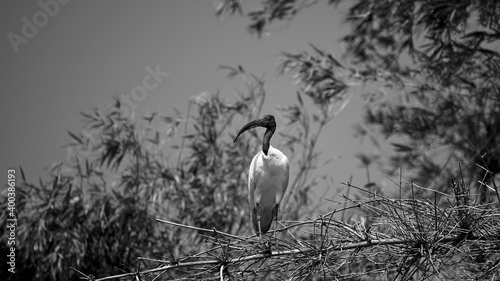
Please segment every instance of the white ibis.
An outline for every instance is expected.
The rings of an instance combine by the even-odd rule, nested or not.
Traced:
[[[289,162],[287,157],[279,150],[270,145],[270,140],[276,129],[276,124],[274,116],[270,115],[265,115],[259,119],[252,121],[244,126],[239,132],[234,141],[235,142],[242,133],[255,127],[265,127],[266,131],[263,138],[262,150],[255,155],[250,165],[248,179],[249,204],[251,211],[251,217],[254,229],[259,237],[268,231],[274,217],[277,220],[279,205],[287,189],[289,178]]]

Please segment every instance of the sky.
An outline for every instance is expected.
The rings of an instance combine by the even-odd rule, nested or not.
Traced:
[[[342,23],[347,6],[341,4],[338,9],[321,3],[303,11],[291,22],[282,24],[260,40],[246,32],[248,20],[237,16],[220,19],[215,16],[216,1],[124,1],[120,0],[96,1],[41,0],[37,1],[4,1],[0,2],[1,66],[3,100],[0,104],[2,137],[0,149],[1,168],[5,175],[8,168],[22,166],[28,180],[35,182],[46,177],[47,169],[53,163],[66,160],[67,152],[63,146],[71,140],[66,131],[78,132],[83,129],[83,119],[78,112],[89,112],[94,106],[104,106],[112,102],[112,97],[118,93],[129,97],[137,87],[143,85],[146,76],[156,72],[147,82],[148,90],[134,110],[137,117],[149,111],[159,111],[165,114],[174,114],[173,107],[186,113],[189,98],[204,92],[216,93],[219,89],[222,97],[231,100],[240,88],[226,79],[224,71],[217,71],[219,65],[243,66],[246,70],[265,77],[268,97],[262,113],[277,114],[276,106],[294,103],[296,89],[289,77],[278,76],[277,71],[280,51],[295,53],[311,50],[309,43],[332,53],[339,59],[343,52],[339,39],[349,31],[349,26]],[[362,120],[363,104],[360,94],[364,89],[358,89],[346,108],[325,129],[318,145],[324,159],[334,158],[333,162],[320,171],[333,179],[335,187],[342,188],[340,181],[348,181],[352,174],[354,184],[362,185],[366,183],[365,171],[354,156],[362,149],[369,153],[371,148],[353,137],[353,125]],[[243,1],[247,12],[258,6],[260,1]]]

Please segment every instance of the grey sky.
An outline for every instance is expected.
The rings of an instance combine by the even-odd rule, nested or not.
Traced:
[[[37,181],[39,176],[45,177],[45,168],[55,161],[64,161],[66,154],[63,145],[70,140],[67,131],[78,132],[83,128],[79,111],[87,112],[94,106],[109,104],[115,92],[130,95],[133,88],[143,83],[143,79],[148,73],[145,67],[159,67],[161,71],[170,73],[138,105],[134,113],[140,118],[146,110],[173,113],[172,106],[186,112],[189,97],[197,95],[204,91],[214,93],[219,89],[223,97],[230,99],[236,91],[236,86],[225,79],[225,73],[217,70],[218,65],[240,65],[258,75],[264,74],[267,82],[266,86],[269,96],[263,111],[271,114],[276,106],[291,103],[296,98],[292,81],[276,74],[280,51],[297,52],[309,49],[309,42],[340,57],[343,51],[337,40],[350,28],[342,23],[342,12],[322,3],[303,12],[289,24],[284,24],[260,40],[246,33],[247,20],[238,17],[226,18],[221,21],[214,16],[214,1],[68,1],[66,5],[53,0],[35,1],[1,1],[0,8],[2,22],[0,26],[2,59],[1,64],[3,95],[0,124],[3,136],[0,155],[2,171],[22,165],[30,181]],[[359,93],[355,94],[349,105],[326,129],[319,145],[325,159],[337,155],[343,155],[321,170],[333,177],[336,187],[354,173],[354,184],[366,184],[365,172],[359,168],[359,161],[353,157],[359,149],[359,141],[353,138],[352,124],[361,120],[362,104]],[[14,35],[23,36],[24,18],[31,22],[37,21],[40,26],[35,34],[18,45],[11,42]],[[57,9],[53,4],[48,10],[54,13],[44,19],[43,13],[47,14],[40,3],[58,3]],[[259,2],[245,1],[245,5],[254,5]],[[340,10],[347,8],[341,5]]]

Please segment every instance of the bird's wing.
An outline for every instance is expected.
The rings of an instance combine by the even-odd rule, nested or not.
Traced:
[[[256,169],[258,158],[259,153],[257,153],[254,157],[250,165],[248,177],[248,196],[249,206],[252,210],[255,206],[255,202],[254,193],[256,186],[257,180],[255,171]]]
[[[258,169],[259,155],[262,152],[258,152],[254,157],[250,165],[248,177],[248,199],[251,219],[253,228],[256,233],[259,233],[259,229],[257,221],[257,216],[258,216],[257,212],[255,196],[255,191],[260,178],[260,173],[256,173],[257,169]],[[260,202],[260,197],[256,199]]]
[[[286,192],[287,188],[288,188],[289,176],[289,172],[290,168],[289,167],[289,163],[288,159],[284,154],[284,160],[286,163],[286,168],[285,173],[286,181],[283,182],[282,190],[283,192],[281,196],[283,197]]]
[[[273,148],[273,152],[275,157],[275,163],[274,161],[275,169],[275,182],[280,184],[276,186],[276,191],[275,204],[278,205],[281,201],[285,194],[288,187],[289,179],[289,161],[287,157],[282,152],[278,150]]]

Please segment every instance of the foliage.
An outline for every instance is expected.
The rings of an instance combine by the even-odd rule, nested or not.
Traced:
[[[366,127],[357,126],[356,136],[372,138],[377,146],[379,133],[392,142],[393,150],[389,163],[381,163],[387,173],[393,174],[403,166],[412,179],[427,187],[444,191],[446,179],[456,178],[459,172],[457,163],[461,163],[467,177],[466,181],[476,183],[483,201],[492,199],[486,184],[491,183],[494,175],[500,173],[500,153],[498,146],[500,139],[500,55],[497,50],[500,37],[500,5],[498,1],[435,1],[415,0],[393,1],[358,0],[351,3],[346,20],[353,29],[341,40],[346,46],[345,58],[354,68],[338,62],[332,63],[331,55],[314,48],[313,52],[307,52],[297,55],[284,54],[285,64],[292,62],[301,65],[299,81],[314,88],[334,83],[352,86],[362,84],[378,86],[380,90],[365,94],[368,102],[365,117]],[[249,27],[252,33],[260,34],[267,31],[275,21],[290,20],[302,9],[316,4],[321,1],[291,1],[272,0],[263,2],[261,7],[247,15],[252,22]],[[243,13],[239,0],[220,1],[219,13]],[[378,162],[379,155],[365,155],[365,159],[372,158],[370,163]],[[330,5],[340,1],[328,1]],[[256,19],[255,14],[262,15]]]
[[[256,34],[260,38],[264,32],[266,32],[273,23],[285,20],[289,21],[301,11],[317,3],[317,0],[305,0],[301,1],[293,0],[262,0],[262,8],[249,12],[246,16],[250,17],[251,23],[248,27],[248,32],[251,34]],[[225,14],[236,14],[243,15],[243,9],[241,4],[242,0],[220,0],[218,5],[216,8],[216,15],[220,17]],[[341,0],[328,0],[328,3],[337,5]]]
[[[261,242],[255,237],[237,236],[217,231],[176,224],[187,232],[196,230],[203,233],[210,248],[195,255],[183,257],[175,262],[158,260],[156,266],[139,272],[132,272],[103,278],[130,280],[157,280],[170,270],[183,269],[185,273],[176,280],[362,280],[496,280],[500,273],[500,249],[498,241],[500,230],[499,209],[489,205],[478,205],[471,195],[470,190],[462,181],[451,181],[450,188],[453,195],[445,195],[449,202],[445,205],[437,205],[437,196],[432,200],[418,196],[416,190],[420,188],[414,184],[402,183],[398,188],[408,196],[395,199],[346,183],[347,187],[360,190],[363,194],[350,198],[345,196],[344,206],[313,219],[302,221],[282,221],[275,241],[271,234]],[[334,219],[340,213],[348,213],[346,221]],[[172,222],[160,221],[167,224]]]
[[[235,122],[247,122],[260,116],[266,94],[263,80],[239,67],[222,66],[230,78],[241,78],[246,88],[246,93],[240,94],[234,102],[226,102],[218,95],[203,93],[190,99],[188,112],[185,116],[176,110],[176,116],[167,116],[156,112],[145,115],[141,121],[134,123],[118,98],[109,106],[96,108],[91,113],[81,113],[86,123],[85,129],[77,134],[69,132],[72,141],[67,145],[68,153],[67,161],[54,165],[47,181],[40,180],[39,184],[23,181],[17,187],[18,245],[18,280],[73,280],[84,274],[89,278],[139,270],[151,266],[151,258],[174,262],[180,257],[198,253],[202,249],[209,248],[203,235],[158,223],[155,218],[167,219],[180,223],[240,235],[249,234],[246,182],[248,166],[260,143],[262,135],[256,133],[246,134],[240,142],[232,143],[236,132]],[[303,153],[293,160],[301,163],[292,184],[294,190],[288,197],[289,219],[295,219],[311,211],[298,205],[306,206],[308,201],[307,184],[312,185],[309,173],[318,157],[315,146],[321,130],[311,134],[313,127],[301,99],[298,106],[283,106],[284,119],[291,129],[301,133],[281,134],[286,148]],[[172,278],[183,273],[183,270],[166,272],[165,278]],[[171,151],[177,152],[177,157],[171,157]],[[327,125],[325,119],[320,126]],[[8,204],[5,199],[0,205]]]
[[[366,114],[366,123],[377,127],[386,137],[401,136],[406,140],[402,145],[395,143],[396,156],[391,159],[391,168],[405,166],[414,172],[414,179],[426,186],[446,191],[443,180],[458,176],[459,171],[457,163],[461,161],[471,182],[490,182],[493,175],[500,172],[500,153],[498,149],[500,122],[500,54],[491,48],[500,40],[499,12],[500,6],[497,1],[389,1],[385,2],[361,1],[351,8],[347,21],[353,25],[353,32],[343,39],[348,45],[349,55],[359,64],[368,69],[378,69],[383,71],[384,81],[399,86],[402,91],[395,97],[388,95],[387,99],[369,108]],[[481,200],[486,200],[486,185],[479,187],[483,196]],[[492,172],[488,173],[476,163]],[[408,66],[401,66],[406,59]]]

